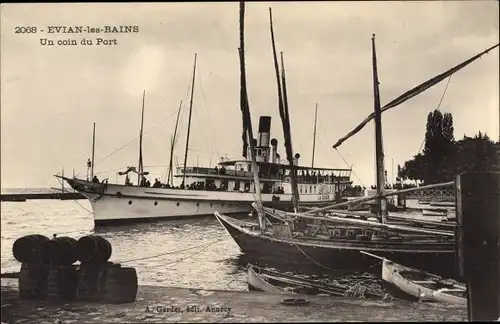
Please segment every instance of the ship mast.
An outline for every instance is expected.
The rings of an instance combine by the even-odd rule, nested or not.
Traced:
[[[259,172],[256,160],[256,154],[253,136],[253,132],[250,112],[248,98],[246,83],[245,58],[244,51],[245,51],[244,36],[244,27],[245,5],[244,1],[240,1],[240,15],[239,19],[240,31],[240,46],[239,50],[240,64],[240,102],[243,119],[243,127],[246,129],[248,145],[250,146],[251,162],[254,180],[255,200],[257,207],[257,211],[259,218],[259,225],[263,231],[266,227],[265,217],[262,205],[261,191],[259,177]]]
[[[95,123],[93,123],[93,133],[92,148],[92,152],[91,169],[91,176],[90,178],[92,182],[92,180],[94,176],[94,166],[95,148]]]
[[[170,159],[169,163],[169,167],[167,179],[167,184],[170,184],[171,181],[173,185],[173,155],[175,143],[176,142],[177,132],[179,120],[182,104],[182,100],[181,100],[177,114],[176,123],[173,136],[171,139]]]
[[[189,145],[190,131],[191,123],[192,109],[193,99],[194,89],[195,75],[196,69],[197,53],[195,53],[194,60],[193,76],[191,88],[190,108],[189,110],[188,125],[186,143],[184,159],[183,177],[182,184],[182,189],[186,188],[185,187],[185,180],[186,174],[187,160]]]
[[[315,149],[316,139],[317,120],[317,114],[318,104],[316,103],[315,111],[314,124],[313,142],[312,155],[312,162],[311,167],[314,168]]]
[[[275,44],[272,20],[272,9],[269,7],[270,26],[271,38],[277,83],[278,93],[278,104],[284,135],[284,139],[287,159],[290,166],[290,176],[292,191],[292,199],[295,213],[298,211],[299,199],[296,180],[296,170],[293,161],[293,153],[291,140],[289,116],[288,111],[288,105],[286,93],[285,71],[283,61],[283,56],[281,52],[282,74],[282,85],[280,82],[279,68]]]
[[[141,119],[140,135],[139,140],[139,155],[138,174],[138,185],[140,185],[140,178],[143,172],[143,164],[142,147],[143,131],[144,115],[145,89],[143,92],[142,108]]]
[[[376,170],[377,192],[378,197],[385,192],[385,179],[384,156],[382,137],[381,111],[380,100],[379,85],[375,44],[375,34],[373,34],[372,41],[372,52],[373,74],[374,100],[375,124],[375,146]],[[387,201],[384,197],[376,200],[378,206],[377,213],[382,223],[386,223],[387,209]]]
[[[300,199],[299,197],[296,176],[296,170],[293,158],[293,154],[291,134],[291,128],[290,124],[288,104],[286,86],[286,76],[283,57],[283,52],[281,52],[282,78],[283,102],[283,106],[285,118],[284,131],[286,140],[285,141],[287,151],[287,156],[289,163],[291,167],[290,173],[292,193],[293,204],[294,208],[294,212],[298,212]],[[298,155],[296,155],[297,159],[297,165],[298,163]]]

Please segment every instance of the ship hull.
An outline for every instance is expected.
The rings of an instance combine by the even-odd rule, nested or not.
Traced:
[[[379,273],[381,264],[380,260],[364,255],[359,251],[366,251],[377,255],[395,260],[399,263],[420,269],[424,269],[448,277],[456,277],[454,242],[433,243],[425,245],[415,246],[410,243],[394,242],[377,243],[371,242],[346,242],[330,240],[326,243],[313,243],[309,240],[293,239],[283,239],[260,234],[255,230],[248,230],[237,225],[240,221],[216,213],[218,220],[238,245],[250,263],[265,267],[270,267],[286,271],[296,271],[309,274],[324,273],[338,274],[356,271],[366,271]]]
[[[250,213],[253,209],[251,205],[255,200],[253,193],[236,191],[232,192],[222,191],[188,190],[117,185],[101,183],[94,183],[79,179],[63,178],[71,187],[85,196],[90,201],[94,217],[95,226],[105,226],[109,225],[183,218],[190,217],[213,217],[215,211],[229,214]],[[270,207],[285,209],[292,207],[291,195],[283,194],[262,194],[263,204]],[[330,200],[325,200],[323,194],[321,201],[318,195],[312,195],[300,197],[304,206],[319,206],[335,202],[333,194]]]

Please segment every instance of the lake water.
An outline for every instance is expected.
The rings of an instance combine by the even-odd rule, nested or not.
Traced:
[[[161,285],[191,288],[233,290],[247,290],[246,274],[242,254],[234,241],[214,217],[198,219],[172,220],[154,223],[127,225],[109,228],[100,228],[94,233],[104,237],[112,243],[113,251],[110,261],[137,268],[139,285]],[[28,200],[24,202],[1,202],[1,272],[18,272],[21,264],[12,256],[12,245],[17,238],[31,234],[41,234],[50,238],[53,234],[72,237],[76,239],[94,232],[93,216],[85,209],[92,210],[88,200]]]
[[[95,233],[104,237],[112,244],[113,252],[110,261],[137,268],[139,284],[148,285],[165,285],[190,288],[194,287],[208,289],[247,290],[246,276],[244,270],[244,264],[239,263],[240,249],[215,218],[184,220],[122,226],[102,229],[97,229]],[[94,232],[93,216],[82,207],[91,210],[90,203],[86,200],[29,200],[25,202],[1,202],[1,273],[19,271],[20,263],[12,256],[12,245],[17,238],[31,234],[41,234],[50,238],[55,232],[59,236],[68,236],[76,239]]]

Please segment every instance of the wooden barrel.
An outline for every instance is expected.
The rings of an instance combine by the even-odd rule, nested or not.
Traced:
[[[47,248],[46,251],[51,264],[56,266],[61,265],[70,265],[77,261],[77,257],[76,250],[77,242],[75,239],[68,237],[58,237],[54,238],[46,243]]]
[[[18,284],[19,295],[21,299],[43,299],[46,294],[47,273],[47,269],[46,265],[42,264],[30,263],[22,263],[21,268],[19,273]]]
[[[134,302],[138,291],[138,280],[135,268],[123,267],[110,267],[107,272],[105,286],[105,297],[106,301],[117,304]]]
[[[45,245],[50,239],[42,235],[35,235],[28,235],[20,238],[15,241],[12,249],[14,258],[18,261],[22,263],[45,263],[48,261],[44,252],[45,250]]]
[[[100,236],[94,235],[89,235],[83,237],[78,240],[77,245],[77,256],[78,260],[82,263],[86,263],[94,265],[101,265],[107,262],[111,256],[112,252],[112,247],[110,243],[104,238]]]
[[[77,271],[77,267],[72,265],[59,265],[57,266],[49,266],[47,272],[47,297],[51,299],[70,299],[76,296],[78,276]]]
[[[99,301],[104,299],[106,277],[108,269],[111,265],[109,261],[107,264],[102,265],[82,264],[79,269],[78,273],[77,292],[77,296],[79,299],[91,301]]]

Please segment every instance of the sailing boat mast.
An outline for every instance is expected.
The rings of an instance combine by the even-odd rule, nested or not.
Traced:
[[[379,88],[379,84],[377,68],[377,63],[375,45],[375,34],[373,34],[372,41],[372,52],[373,74],[374,98],[375,126],[375,143],[376,171],[377,191],[377,195],[382,195],[385,190],[385,179],[384,156],[382,137],[381,112]],[[385,198],[377,199],[378,208],[377,213],[380,218],[382,223],[386,223],[387,209],[387,201]]]
[[[316,136],[317,118],[317,114],[318,104],[316,103],[315,111],[314,124],[313,144],[312,153],[312,163],[311,167],[314,168],[315,149],[316,140]]]
[[[286,86],[286,77],[283,56],[283,52],[281,52],[282,78],[283,104],[285,120],[284,121],[284,126],[287,126],[284,128],[285,138],[286,138],[285,143],[287,151],[287,156],[291,167],[290,172],[291,183],[294,211],[298,212],[300,198],[299,197],[296,176],[296,171],[294,162],[293,157],[293,153],[291,135],[291,131],[289,115],[287,95]]]
[[[182,187],[184,190],[185,186],[185,180],[186,174],[187,160],[189,145],[190,131],[191,123],[192,109],[193,99],[194,89],[195,75],[196,69],[197,53],[195,53],[194,60],[193,76],[191,88],[190,108],[189,111],[188,125],[186,143],[184,159],[183,178],[182,183]]]
[[[291,144],[290,125],[288,115],[288,106],[286,96],[286,88],[282,53],[281,52],[282,70],[283,76],[282,74],[283,89],[280,82],[279,69],[274,37],[274,33],[272,21],[272,10],[270,7],[269,9],[271,38],[277,83],[278,91],[278,101],[279,109],[284,135],[284,139],[287,159],[290,165],[290,173],[292,192],[292,199],[295,213],[298,211],[299,198],[298,193],[295,176],[295,167],[293,161],[293,152]]]
[[[93,133],[92,148],[92,152],[91,169],[91,174],[90,179],[92,180],[94,176],[94,165],[95,147],[95,123],[93,123]]]
[[[240,46],[239,50],[240,64],[240,102],[244,125],[244,129],[246,129],[248,144],[250,148],[252,170],[254,179],[255,201],[259,218],[259,225],[263,231],[266,227],[265,217],[262,205],[261,190],[260,185],[258,168],[256,160],[256,154],[253,136],[253,132],[250,112],[248,98],[246,83],[245,58],[244,52],[245,48],[244,39],[244,27],[245,5],[244,1],[240,1],[240,15],[239,19],[240,31]]]
[[[140,178],[143,171],[143,162],[142,149],[143,129],[144,115],[145,89],[143,92],[142,108],[141,119],[140,135],[139,140],[139,155],[138,174],[138,185],[140,185]]]
[[[176,122],[176,123],[173,136],[171,139],[171,144],[170,157],[168,174],[167,179],[167,184],[171,184],[170,183],[171,180],[173,185],[173,155],[177,134],[178,124],[182,105],[182,101],[181,99],[177,115]]]

